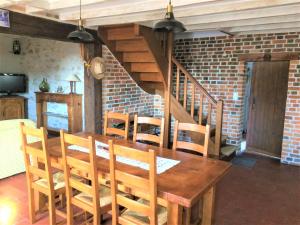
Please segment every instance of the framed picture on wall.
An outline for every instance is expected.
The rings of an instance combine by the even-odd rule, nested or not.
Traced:
[[[9,28],[10,26],[9,16],[9,12],[8,10],[0,9],[0,27],[5,27]]]

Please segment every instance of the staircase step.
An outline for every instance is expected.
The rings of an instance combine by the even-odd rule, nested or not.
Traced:
[[[162,83],[154,82],[140,82],[140,84],[138,85],[142,86],[145,91],[151,94],[158,94],[164,90],[164,87]]]
[[[144,40],[142,39],[137,39],[135,40],[122,40],[116,41],[116,51],[121,52],[145,52],[149,50]]]
[[[127,27],[119,27],[111,28],[107,29],[107,39],[111,41],[112,40],[126,40],[133,39],[137,38],[137,37],[134,32],[134,26],[129,26]]]
[[[221,148],[221,154],[227,157],[228,157],[233,154],[238,150],[238,146],[231,145],[227,145]]]
[[[126,62],[155,62],[155,61],[152,55],[148,52],[124,52],[123,57],[123,61]]]
[[[155,72],[153,73],[159,72],[159,71],[158,67],[156,63],[131,63],[131,72],[148,72],[152,73]]]
[[[138,76],[140,81],[158,82],[163,82],[163,79],[161,75],[159,74],[161,73],[139,73]]]

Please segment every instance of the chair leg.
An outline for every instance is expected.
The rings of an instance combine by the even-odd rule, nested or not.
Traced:
[[[35,215],[36,217],[35,205],[35,201],[34,197],[35,193],[34,192],[34,188],[33,190],[30,186],[28,189],[29,194],[28,192],[29,196],[28,195],[29,199],[29,215],[31,224],[35,223],[36,220]]]
[[[185,215],[184,221],[184,225],[190,225],[191,215],[191,208],[184,208],[184,213],[185,211],[184,215]]]
[[[50,225],[56,225],[56,219],[55,200],[53,197],[48,196],[49,212],[49,217]]]
[[[73,209],[71,203],[67,201],[67,225],[73,225],[73,219],[74,221],[73,214]]]

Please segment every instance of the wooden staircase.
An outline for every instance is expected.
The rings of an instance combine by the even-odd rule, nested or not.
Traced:
[[[167,67],[168,63],[166,58],[160,53],[160,43],[154,39],[151,29],[134,24],[127,25],[107,26],[98,28],[98,34],[101,39],[125,69],[142,89],[151,94],[162,92],[166,86]]]
[[[167,47],[162,34],[157,34],[153,32],[151,28],[146,27],[135,24],[127,24],[123,25],[103,26],[98,28],[98,35],[100,38],[135,81],[143,90],[151,94],[159,94],[164,97],[164,93],[168,87],[168,77],[169,63],[166,55]],[[173,76],[169,79],[173,81],[171,86],[170,113],[177,119],[183,122],[206,124],[211,124],[211,135],[209,147],[209,154],[219,157],[222,145],[226,144],[226,137],[222,136],[222,124],[223,104],[221,100],[216,101],[186,69],[172,56],[172,63],[171,68],[174,68]],[[196,137],[192,135],[190,136],[200,142],[203,137]]]

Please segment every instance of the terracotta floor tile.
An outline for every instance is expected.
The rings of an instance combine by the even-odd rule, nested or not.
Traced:
[[[217,186],[216,199],[215,221],[214,225],[300,225],[300,167],[284,165],[275,160],[251,155],[244,155],[257,160],[255,166],[251,169],[238,166],[233,166],[229,172],[220,182]],[[26,179],[24,173],[4,179],[0,180],[0,207],[2,202],[9,202],[13,204],[16,211],[12,223],[7,225],[26,225],[30,224],[28,217],[28,201],[27,194]],[[48,225],[49,221],[46,213],[35,225]],[[111,224],[110,220],[110,216],[107,216],[105,225]]]

